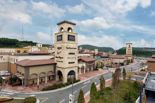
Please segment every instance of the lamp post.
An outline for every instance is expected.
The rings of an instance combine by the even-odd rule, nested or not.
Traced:
[[[140,98],[139,103],[142,103],[143,94],[143,90],[144,86],[145,85],[140,86]]]
[[[74,75],[70,75],[71,80],[72,84],[72,92],[69,96],[69,103],[74,103],[74,99],[73,90],[73,83]]]

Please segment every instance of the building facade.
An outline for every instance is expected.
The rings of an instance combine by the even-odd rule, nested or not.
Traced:
[[[55,59],[49,59],[33,60],[26,59],[24,60],[19,61],[15,64],[17,64],[17,73],[14,75],[17,75],[22,81],[22,85],[26,86],[31,85],[38,85],[43,83],[45,84],[49,81],[55,80],[56,74],[56,64],[54,60]]]
[[[77,33],[74,32],[74,28],[76,24],[68,21],[63,21],[57,24],[58,26],[58,31],[59,32],[55,33],[55,45],[54,43],[55,51],[55,61],[57,64],[57,78],[58,80],[62,80],[64,83],[67,82],[68,78],[70,78],[72,74],[77,80],[78,76],[78,54],[77,37]]]

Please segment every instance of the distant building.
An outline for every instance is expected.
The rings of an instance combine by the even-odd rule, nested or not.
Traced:
[[[126,55],[132,55],[133,54],[132,47],[132,43],[126,43]]]
[[[95,59],[90,57],[80,57],[78,60],[78,72],[79,74],[83,74],[91,71],[94,71],[95,67]]]
[[[153,55],[151,59],[150,57],[147,62],[148,68],[148,72],[155,72],[155,55]]]

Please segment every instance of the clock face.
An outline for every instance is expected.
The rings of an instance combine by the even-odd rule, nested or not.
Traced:
[[[75,41],[75,36],[73,35],[68,35],[68,40],[71,41]]]
[[[57,37],[57,41],[62,41],[62,35],[58,35]]]

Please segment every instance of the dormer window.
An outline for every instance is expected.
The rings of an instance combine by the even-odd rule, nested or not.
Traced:
[[[67,31],[70,32],[72,32],[72,28],[70,26]]]

